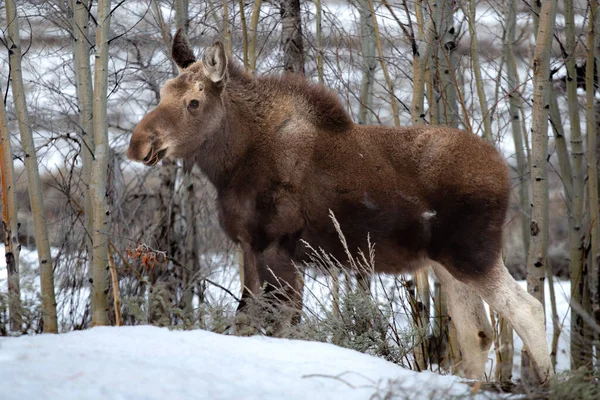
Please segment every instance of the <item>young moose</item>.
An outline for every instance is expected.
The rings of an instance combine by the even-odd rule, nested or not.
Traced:
[[[165,156],[192,159],[217,188],[220,221],[227,235],[240,245],[244,253],[246,289],[255,294],[262,287],[287,291],[284,298],[293,299],[298,285],[292,260],[303,261],[306,250],[301,240],[322,248],[340,260],[345,259],[345,254],[329,215],[331,209],[340,223],[350,249],[365,248],[368,234],[376,245],[376,272],[406,273],[431,265],[446,291],[451,315],[457,330],[463,359],[462,366],[464,376],[480,379],[492,340],[492,331],[482,300],[486,301],[514,327],[527,348],[541,382],[546,382],[553,373],[547,346],[542,305],[517,285],[501,259],[502,235],[510,188],[506,164],[496,150],[474,134],[445,127],[425,126],[402,128],[357,125],[353,123],[335,94],[298,76],[252,76],[226,57],[223,45],[219,41],[206,50],[201,61],[197,61],[186,35],[179,30],[174,39],[172,55],[181,71],[177,77],[166,82],[159,105],[142,119],[133,132],[128,151],[128,158],[152,166]],[[243,298],[252,295],[245,289]]]

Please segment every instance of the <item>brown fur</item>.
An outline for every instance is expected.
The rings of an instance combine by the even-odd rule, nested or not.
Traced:
[[[510,189],[506,165],[496,149],[471,133],[443,127],[424,126],[408,128],[354,125],[334,93],[296,76],[254,77],[228,61],[222,43],[216,43],[205,51],[203,60],[197,62],[186,38],[180,29],[174,37],[173,57],[181,69],[179,76],[168,81],[162,91],[160,104],[140,121],[133,133],[128,151],[129,158],[153,166],[164,156],[179,157],[196,163],[215,185],[218,195],[219,217],[224,230],[244,251],[244,290],[239,310],[243,310],[249,296],[264,287],[269,299],[290,301],[300,307],[299,282],[292,261],[303,261],[306,256],[303,240],[320,247],[343,262],[346,256],[328,213],[332,210],[339,222],[351,251],[366,250],[368,234],[376,247],[375,264],[378,272],[399,273],[415,270],[430,262],[445,291],[461,348],[463,374],[471,379],[483,376],[492,331],[483,304],[482,297],[514,327],[528,349],[541,382],[546,382],[554,374],[545,337],[543,306],[519,286],[507,271],[500,257],[502,233]]]
[[[493,147],[471,133],[444,127],[425,126],[405,128],[355,125],[335,94],[300,77],[291,75],[258,77],[251,76],[234,63],[227,63],[221,44],[206,51],[203,61],[190,63],[190,52],[179,33],[174,42],[174,57],[183,69],[177,78],[169,80],[162,91],[160,104],[141,121],[134,131],[128,153],[129,158],[153,165],[164,155],[193,159],[214,184],[218,193],[219,218],[226,233],[244,249],[249,287],[257,289],[259,282],[277,283],[267,266],[283,281],[295,288],[294,269],[290,260],[303,261],[305,256],[304,240],[344,260],[345,254],[328,214],[332,210],[340,224],[351,250],[365,249],[368,234],[376,247],[377,272],[400,273],[419,269],[428,258],[441,264],[456,278],[462,281],[487,280],[501,250],[502,234],[510,187],[505,162]],[[192,100],[199,101],[198,109],[193,109]],[[215,72],[213,65],[224,69]]]

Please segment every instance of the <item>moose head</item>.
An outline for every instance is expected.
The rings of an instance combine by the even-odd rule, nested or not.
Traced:
[[[205,50],[201,61],[197,61],[192,48],[183,30],[179,29],[174,38],[172,48],[172,56],[179,68],[178,76],[167,81],[160,93],[160,101],[157,107],[146,115],[138,124],[134,130],[127,153],[128,158],[152,166],[166,156],[185,158],[197,151],[211,136],[215,135],[221,126],[225,115],[225,110],[221,98],[227,79],[227,58],[222,42],[216,42]]]

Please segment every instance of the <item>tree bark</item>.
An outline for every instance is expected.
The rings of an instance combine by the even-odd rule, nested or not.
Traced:
[[[248,69],[249,67],[249,42],[247,25],[244,7],[244,0],[238,0],[238,6],[240,10],[240,23],[242,32],[243,52],[243,63],[245,68]]]
[[[571,301],[583,307],[583,232],[582,234],[584,187],[583,158],[584,154],[583,139],[581,133],[579,104],[577,93],[577,81],[574,55],[576,47],[576,43],[573,0],[565,0],[565,58],[567,74],[566,84],[567,90],[567,101],[571,132],[570,136],[571,152],[571,181],[572,191],[571,206],[569,210],[570,230],[569,238],[570,248],[570,274],[572,294]],[[571,368],[575,370],[591,361],[591,354],[587,353],[582,345],[584,340],[584,321],[577,313],[571,312],[571,334],[570,338]]]
[[[599,202],[598,187],[598,158],[597,153],[598,149],[595,100],[596,90],[594,79],[596,65],[595,52],[597,47],[596,38],[598,26],[597,14],[598,6],[597,1],[591,0],[589,3],[590,9],[588,26],[586,72],[586,94],[587,146],[588,197],[590,230],[590,264],[588,271],[590,301],[591,311],[596,321],[600,320],[600,294],[598,290],[599,274],[600,240]],[[590,354],[594,354],[594,347],[587,348]],[[593,346],[598,348],[597,343]],[[595,341],[591,339],[590,344]]]
[[[469,0],[468,21],[471,45],[471,52],[472,66],[482,118],[483,126],[483,136],[485,140],[493,144],[495,139],[492,131],[489,113],[487,106],[487,101],[485,91],[483,86],[483,82],[479,60],[479,53],[478,44],[475,26],[476,22],[476,5],[474,0]]]
[[[373,26],[375,42],[379,60],[389,93],[393,119],[395,126],[400,126],[399,112],[394,91],[394,86],[384,59],[383,47],[382,47],[378,24],[373,3],[373,0],[368,0],[368,4],[370,8],[372,22]]]
[[[178,29],[182,28],[187,34],[189,27],[189,17],[188,19],[189,0],[175,0],[175,8],[176,28]]]
[[[93,123],[95,150],[90,189],[93,202],[93,225],[92,230],[93,252],[92,272],[91,276],[92,286],[92,326],[108,325],[108,291],[109,265],[108,256],[109,224],[110,212],[107,200],[107,179],[109,152],[107,121],[108,51],[110,27],[110,0],[99,0],[98,5],[96,39],[96,49],[94,69],[94,76]]]
[[[456,45],[454,38],[454,30],[453,23],[454,9],[452,0],[443,0],[438,4],[436,14],[434,14],[434,20],[437,31],[436,34],[438,41],[436,50],[435,70],[437,78],[439,98],[437,106],[440,124],[455,128],[459,127],[460,117],[458,110],[458,90],[456,78],[456,63],[454,52]]]
[[[44,331],[48,333],[57,333],[58,329],[53,269],[44,208],[42,191],[34,143],[26,101],[21,68],[21,50],[16,5],[14,0],[7,0],[5,4],[8,27],[7,45],[9,49],[10,79],[12,86],[13,99],[15,103],[23,151],[25,155],[25,166],[28,180],[30,200],[36,238],[36,244],[40,268],[41,293],[42,299]]]
[[[323,85],[324,82],[323,59],[322,29],[322,11],[321,0],[315,0],[316,14],[316,36],[317,64],[317,68],[318,82]]]
[[[223,0],[222,5],[223,3],[223,32],[225,39],[225,47],[228,57],[231,58],[233,54],[231,37],[231,33],[229,17],[229,11],[228,0]]]
[[[283,54],[283,59],[284,71],[293,73],[304,74],[304,55],[300,6],[300,0],[280,0],[280,10],[282,30],[281,43]]]
[[[548,152],[548,119],[550,78],[549,73],[549,58],[555,23],[556,7],[556,0],[550,0],[543,3],[541,8],[533,64],[534,88],[533,98],[532,135],[532,160],[531,169],[533,201],[532,217],[530,227],[530,246],[527,261],[527,284],[528,292],[544,305],[544,291],[545,269],[548,241],[548,223],[549,219],[548,198],[547,164]],[[522,362],[522,375],[525,380],[532,378],[526,349],[524,348]]]
[[[373,92],[374,76],[377,63],[375,33],[371,11],[368,0],[362,0],[358,2],[360,19],[363,74],[361,86],[360,105],[358,119],[358,124],[367,124],[372,123],[372,118],[368,117],[373,111]]]
[[[84,196],[84,233],[86,237],[86,254],[88,258],[88,269],[91,276],[92,254],[93,249],[92,236],[93,203],[90,188],[92,167],[95,146],[93,137],[93,90],[90,61],[90,55],[93,44],[89,37],[89,11],[83,1],[70,0],[70,5],[72,12],[71,24],[73,32],[73,44],[74,64],[79,114],[79,132],[81,143],[81,152],[82,166],[81,177],[83,184]]]
[[[426,122],[426,118],[424,107],[426,70],[431,60],[430,58],[433,50],[433,43],[435,38],[434,15],[437,11],[438,7],[437,3],[431,4],[432,13],[426,23],[423,18],[418,18],[419,30],[423,32],[420,36],[418,45],[413,53],[413,94],[411,104],[411,117],[413,125],[421,124]],[[417,16],[422,15],[423,8],[422,1],[419,0],[414,4],[417,11]]]
[[[250,36],[250,40],[248,52],[248,69],[250,73],[255,73],[258,54],[257,55],[256,51],[258,36],[258,32],[257,32],[260,13],[262,4],[262,0],[255,0],[252,14],[251,19]]]
[[[513,46],[515,39],[516,13],[516,0],[511,0],[506,6],[506,24],[505,41],[503,47],[503,54],[506,65],[510,120],[511,120],[511,129],[515,146],[515,151],[517,163],[517,171],[519,182],[519,196],[521,212],[521,231],[525,255],[528,255],[530,234],[529,226],[530,210],[529,188],[528,181],[528,161],[524,149],[524,133],[522,127],[520,118],[522,107],[521,97],[519,91],[517,69]]]
[[[1,191],[2,201],[1,205],[2,209],[2,228],[4,233],[3,242],[5,246],[5,256],[7,272],[8,290],[9,331],[15,333],[20,333],[22,329],[22,316],[20,292],[19,271],[19,263],[20,245],[18,239],[18,227],[16,193],[13,159],[10,136],[7,124],[7,122],[3,100],[0,105],[0,171]],[[0,87],[0,93],[3,93],[1,86]]]

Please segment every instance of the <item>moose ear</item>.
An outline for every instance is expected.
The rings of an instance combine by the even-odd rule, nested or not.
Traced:
[[[183,69],[196,62],[196,58],[193,51],[186,34],[182,28],[179,28],[176,33],[173,40],[172,49],[172,55],[173,59],[179,67],[179,68]]]
[[[224,81],[226,79],[227,63],[228,61],[223,44],[219,41],[218,41],[205,50],[202,61],[203,61],[204,71],[207,76],[215,83]]]

